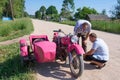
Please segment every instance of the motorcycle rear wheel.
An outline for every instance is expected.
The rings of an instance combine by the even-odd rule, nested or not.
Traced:
[[[78,55],[75,50],[73,51],[69,54],[69,64],[72,75],[76,78],[77,78],[82,75],[84,69],[83,56],[82,55]]]

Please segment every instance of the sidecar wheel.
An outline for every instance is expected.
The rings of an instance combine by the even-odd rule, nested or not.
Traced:
[[[83,56],[81,55],[77,55],[76,51],[72,51],[69,56],[69,60],[70,64],[69,62],[71,72],[74,77],[77,78],[82,75],[84,69]]]
[[[28,65],[29,61],[28,57],[22,57],[21,55],[21,65],[24,66]]]
[[[28,65],[29,61],[30,52],[30,48],[31,47],[27,46],[28,55],[26,56],[21,56],[20,59],[22,66],[24,66]]]

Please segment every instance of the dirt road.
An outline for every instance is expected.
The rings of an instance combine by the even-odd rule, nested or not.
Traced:
[[[110,53],[110,59],[106,66],[102,69],[101,70],[97,69],[94,69],[96,68],[92,65],[89,65],[89,64],[85,62],[85,69],[83,75],[77,79],[75,79],[71,76],[70,72],[69,67],[68,67],[64,64],[53,63],[37,64],[35,68],[34,68],[36,72],[36,79],[39,80],[59,80],[57,79],[62,80],[120,80],[120,50],[120,35],[108,33],[94,30],[91,31],[97,33],[98,37],[102,38],[107,43],[109,47]],[[32,21],[34,26],[35,30],[32,34],[47,34],[50,40],[52,40],[52,38],[53,32],[51,32],[55,29],[61,29],[67,33],[72,33],[73,31],[73,27],[71,26],[61,24],[50,22],[49,22],[38,20],[33,19]],[[91,44],[88,40],[88,50],[90,49],[91,45]]]

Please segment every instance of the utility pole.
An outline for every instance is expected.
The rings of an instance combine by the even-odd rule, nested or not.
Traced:
[[[12,19],[14,20],[13,8],[13,5],[11,0],[9,0],[10,2],[10,3],[11,15]]]

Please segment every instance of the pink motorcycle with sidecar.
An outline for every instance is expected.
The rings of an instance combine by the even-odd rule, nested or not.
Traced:
[[[84,51],[82,47],[77,43],[78,41],[78,37],[75,35],[70,34],[66,34],[60,29],[58,30],[54,30],[53,38],[52,42],[48,39],[47,35],[30,35],[29,40],[30,38],[30,43],[32,51],[33,52],[30,52],[30,48],[25,39],[21,39],[20,42],[20,52],[21,60],[22,64],[25,64],[29,62],[30,61],[36,60],[38,63],[53,62],[54,62],[59,59],[59,60],[64,61],[65,61],[67,65],[69,62],[69,66],[72,74],[75,78],[80,77],[83,72],[84,68],[83,57]]]

